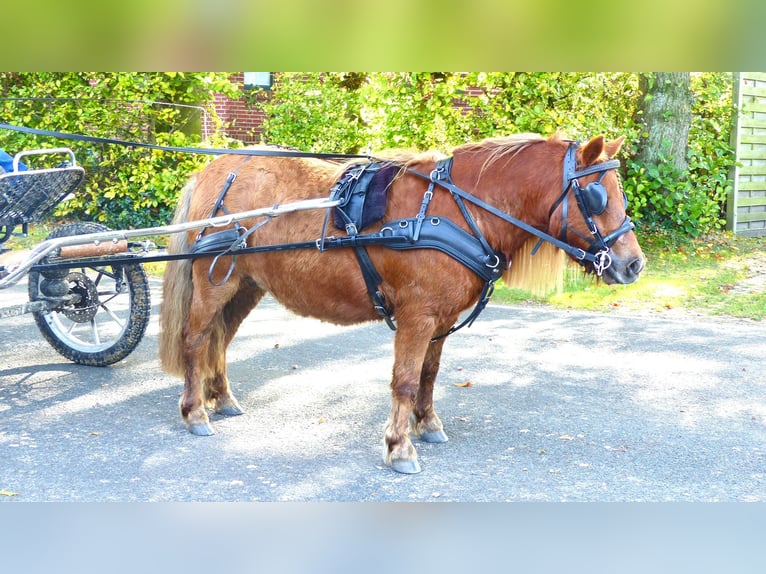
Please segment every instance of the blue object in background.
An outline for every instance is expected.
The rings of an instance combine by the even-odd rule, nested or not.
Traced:
[[[9,172],[13,171],[13,157],[4,151],[5,150],[0,149],[0,168],[2,171]],[[27,170],[27,166],[20,162],[19,161],[18,168],[19,171],[23,171]]]

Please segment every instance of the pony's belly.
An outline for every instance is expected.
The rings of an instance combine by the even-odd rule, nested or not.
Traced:
[[[282,296],[278,293],[273,293],[274,297],[289,310],[299,315],[313,318],[340,325],[350,325],[380,319],[374,309],[371,300],[367,299],[366,304],[362,306],[340,300],[336,300],[324,303],[315,301],[310,303],[288,296]]]
[[[351,253],[307,251],[266,255],[251,275],[259,285],[270,293],[279,302],[294,313],[338,324],[352,324],[379,319],[365,286],[357,261]]]

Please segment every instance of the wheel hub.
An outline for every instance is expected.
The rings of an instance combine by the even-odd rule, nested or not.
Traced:
[[[79,295],[79,301],[69,306],[64,307],[61,311],[67,318],[76,323],[83,323],[91,321],[95,316],[98,310],[100,303],[96,285],[85,273],[74,271],[67,274],[64,279],[69,285],[69,293]]]

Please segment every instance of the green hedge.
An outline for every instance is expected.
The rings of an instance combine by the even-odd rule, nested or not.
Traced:
[[[633,158],[640,128],[636,122],[639,94],[637,73],[373,73],[367,74],[303,73],[277,75],[272,99],[265,105],[268,117],[263,136],[268,142],[318,151],[363,151],[375,153],[386,149],[437,150],[446,151],[459,144],[491,136],[525,132],[548,134],[558,132],[581,141],[599,133],[611,137],[627,135],[622,173],[633,219],[650,229],[659,228],[694,237],[724,227],[725,200],[729,187],[727,176],[735,158],[729,140],[732,113],[731,90],[732,76],[728,73],[705,73],[692,75],[693,119],[689,139],[688,173],[674,173],[669,162],[646,166]]]
[[[632,154],[638,141],[638,74],[622,73],[407,73],[276,73],[272,94],[262,105],[267,113],[263,140],[309,151],[378,153],[388,149],[449,151],[453,146],[487,137],[521,132],[554,133],[583,140],[599,133],[611,138],[626,134],[627,143],[622,154],[624,187],[629,198],[631,217],[646,228],[659,228],[691,236],[722,229],[733,153],[729,143],[732,110],[730,73],[693,74],[694,100],[687,173],[674,173],[667,162],[652,167],[636,161]],[[199,116],[202,108],[216,121],[210,105],[215,93],[239,94],[225,73],[0,73],[0,120],[17,125],[186,147],[200,146]],[[56,214],[100,222],[118,228],[168,224],[178,194],[189,174],[208,162],[208,156],[151,151],[55,140],[0,130],[0,147],[10,152],[39,147],[70,146],[89,175],[77,198],[61,207]],[[223,147],[237,144],[224,139],[206,143]],[[175,105],[159,105],[146,102],[167,102]]]

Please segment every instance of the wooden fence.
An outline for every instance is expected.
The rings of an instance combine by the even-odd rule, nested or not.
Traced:
[[[736,152],[736,163],[732,173],[733,189],[727,201],[727,227],[737,235],[748,236],[766,235],[766,73],[742,72],[735,75],[733,96],[737,111],[735,125],[732,136]]]

